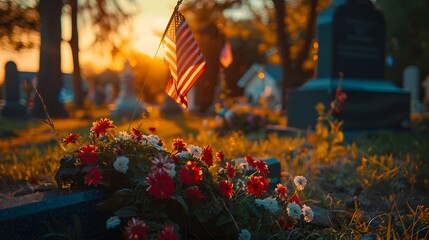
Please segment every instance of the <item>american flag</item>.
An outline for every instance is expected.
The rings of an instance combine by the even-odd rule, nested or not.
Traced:
[[[177,11],[175,11],[172,22],[168,27],[167,32],[163,40],[164,52],[164,60],[170,70],[170,76],[167,84],[165,90],[168,95],[185,109],[187,108],[188,104],[187,97],[186,95],[196,82],[206,68],[206,63],[189,27],[183,15]]]

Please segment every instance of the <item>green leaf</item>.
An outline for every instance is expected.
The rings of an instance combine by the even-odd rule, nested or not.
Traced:
[[[133,206],[126,206],[122,208],[116,211],[115,211],[114,215],[118,216],[119,217],[134,217],[139,215],[137,207]]]
[[[259,212],[260,213],[258,209],[255,205],[248,201],[244,201],[243,203],[246,207],[253,215],[258,216],[259,216]]]
[[[223,214],[219,216],[216,222],[216,226],[218,226],[218,227],[229,223],[233,221],[232,220],[230,216],[228,215]]]
[[[186,216],[188,214],[188,210],[189,208],[184,199],[183,196],[179,195],[174,195],[170,197],[172,198],[170,199],[176,200],[182,207],[185,212]]]

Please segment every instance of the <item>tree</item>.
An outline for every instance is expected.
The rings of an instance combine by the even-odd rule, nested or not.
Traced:
[[[40,0],[38,8],[40,19],[40,37],[41,41],[40,48],[40,56],[37,89],[44,101],[36,97],[34,106],[32,110],[32,116],[39,118],[45,118],[44,106],[47,110],[51,117],[66,117],[67,113],[63,104],[58,101],[58,96],[62,86],[61,57],[61,16],[62,2],[59,0]]]
[[[58,77],[58,70],[61,74],[61,54],[59,45],[61,44],[61,16],[63,8],[63,0],[52,0],[52,6],[43,1],[22,1],[2,0],[0,3],[0,23],[3,23],[0,28],[1,33],[0,40],[15,49],[20,50],[24,48],[31,48],[37,45],[33,35],[38,31],[40,26],[40,67],[37,87],[41,95],[44,99],[49,115],[56,117],[64,117],[66,114],[63,104],[58,102],[58,97],[62,84],[61,75]],[[71,0],[64,3],[70,6],[72,23],[72,36],[69,42],[72,50],[73,61],[74,69],[73,73],[74,103],[78,106],[82,106],[84,96],[82,86],[82,81],[80,72],[79,55],[79,49],[77,21],[78,11],[82,14],[94,28],[95,39],[93,45],[100,46],[103,50],[110,49],[110,52],[113,56],[119,53],[119,49],[125,44],[127,35],[123,32],[129,32],[129,20],[132,16],[131,11],[127,12],[123,9],[123,5],[119,4],[120,0],[110,1],[103,0],[91,1],[84,1],[78,7],[77,0]],[[39,117],[44,117],[44,107],[40,100],[36,100],[33,111],[34,116]],[[33,38],[26,38],[22,36],[33,36]],[[134,2],[129,0],[129,4]],[[58,44],[58,36],[60,40]]]
[[[18,51],[25,49],[36,47],[39,43],[38,39],[39,23],[39,16],[34,2],[26,1],[0,0],[0,46],[3,48],[9,48]]]
[[[79,57],[79,45],[78,22],[78,14],[84,19],[94,27],[94,33],[95,39],[92,45],[95,46],[101,46],[102,51],[110,50],[111,55],[115,56],[124,44],[127,44],[127,38],[130,34],[126,34],[131,29],[130,20],[135,13],[130,10],[126,11],[124,9],[124,5],[119,4],[125,2],[135,7],[135,2],[131,0],[125,1],[116,0],[112,1],[99,0],[95,1],[81,1],[80,6],[77,0],[69,0],[64,3],[70,6],[71,26],[71,38],[69,42],[71,48],[73,60],[73,80],[74,102],[75,106],[79,107],[83,106],[84,95],[82,87],[82,81]]]

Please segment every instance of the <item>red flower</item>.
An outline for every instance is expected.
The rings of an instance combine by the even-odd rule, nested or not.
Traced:
[[[107,133],[107,129],[111,128],[115,128],[114,124],[113,126],[113,121],[110,120],[106,118],[101,118],[99,121],[91,123],[93,124],[93,127],[89,130],[92,132],[98,137],[101,135],[106,135]]]
[[[224,155],[222,151],[220,151],[216,153],[216,156],[219,161],[222,162],[224,161]]]
[[[226,180],[221,182],[220,182],[219,186],[220,190],[220,195],[227,198],[231,198],[235,192],[233,188],[233,184]]]
[[[156,132],[156,127],[150,127],[148,128],[149,132],[154,133]]]
[[[201,158],[204,163],[209,167],[213,165],[213,150],[211,146],[209,145],[208,145],[203,148],[202,158],[201,156]]]
[[[96,152],[97,148],[93,145],[88,145],[86,146],[82,146],[79,151],[78,156],[79,159],[85,164],[93,164],[98,161],[98,156]]]
[[[265,161],[261,160],[255,160],[254,163],[258,172],[263,175],[266,176],[269,171],[268,166]]]
[[[155,172],[147,177],[146,182],[149,186],[147,189],[148,193],[158,199],[167,199],[173,194],[174,190],[174,182],[170,176],[166,173],[162,172],[162,173]]]
[[[103,177],[101,173],[98,168],[98,166],[97,166],[95,167],[94,167],[89,170],[88,171],[84,178],[85,184],[87,184],[89,186],[93,185],[96,186],[102,182],[100,181],[104,178]]]
[[[275,189],[275,193],[276,193],[278,198],[282,200],[284,200],[287,195],[287,187],[279,183],[278,183],[276,188]]]
[[[255,168],[256,166],[254,162],[254,160],[250,155],[246,155],[245,158],[245,159],[248,164],[250,168]]]
[[[174,163],[177,164],[179,163],[179,158],[177,156],[173,155],[171,155],[171,157]]]
[[[149,226],[148,226],[141,220],[137,218],[133,218],[128,221],[128,226],[125,227],[124,236],[124,238],[130,240],[134,240],[139,239],[137,240],[145,239],[147,238],[147,234],[149,230]]]
[[[183,139],[176,138],[178,139],[174,139],[174,141],[172,145],[173,149],[179,151],[179,152],[184,151],[186,151],[186,144],[183,140]]]
[[[184,184],[188,186],[201,183],[202,181],[203,176],[203,172],[200,167],[197,167],[196,164],[198,164],[194,161],[195,162],[188,161],[186,167],[184,167],[180,170],[179,175],[180,181],[181,179],[184,183]]]
[[[302,203],[301,205],[300,200],[298,196],[298,195],[295,194],[291,197],[290,202],[293,202],[297,204],[302,208]]]
[[[80,135],[75,133],[71,133],[69,136],[63,139],[63,143],[67,144],[66,145],[70,143],[71,143],[75,144],[78,139],[82,137]]]
[[[203,197],[203,195],[201,191],[198,187],[191,187],[186,190],[186,196],[192,204],[193,203],[198,203],[202,201]]]
[[[138,141],[142,140],[143,135],[142,132],[141,132],[138,130],[134,128],[132,128],[131,133],[131,134],[136,141]]]
[[[230,179],[234,177],[235,171],[235,170],[231,163],[229,162],[227,162],[226,167],[227,175],[229,179],[230,177]]]
[[[177,235],[174,231],[174,226],[172,225],[164,225],[162,228],[162,230],[157,237],[156,240],[178,240],[178,236]]]
[[[264,176],[250,176],[249,179],[248,183],[247,181],[246,187],[248,194],[253,195],[259,197],[263,195],[268,189],[268,181],[266,177]]]

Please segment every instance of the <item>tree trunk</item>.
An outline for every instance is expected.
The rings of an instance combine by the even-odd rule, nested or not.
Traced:
[[[316,20],[317,14],[316,10],[317,6],[317,0],[311,0],[310,3],[310,9],[306,26],[304,38],[304,43],[298,56],[295,62],[295,68],[292,70],[297,73],[295,74],[298,78],[294,79],[293,86],[297,86],[302,85],[305,80],[306,76],[304,72],[303,66],[304,62],[308,57],[308,56],[311,46],[312,41],[313,41],[316,29],[315,24],[316,26]]]
[[[58,97],[63,84],[61,68],[61,13],[63,4],[61,0],[40,0],[38,9],[41,23],[40,32],[41,40],[38,79],[37,88],[46,106],[48,113],[51,117],[67,117],[67,113],[62,103],[60,103]],[[36,98],[34,107],[32,113],[34,117],[41,118],[46,118],[43,104],[39,98]]]
[[[82,80],[80,68],[79,55],[79,45],[77,19],[78,7],[77,0],[70,0],[71,10],[71,38],[69,42],[71,49],[73,61],[73,72],[72,77],[73,87],[74,99],[73,99],[75,107],[83,107],[84,103],[84,95],[82,85]]]
[[[286,11],[285,0],[273,0],[274,5],[276,10],[276,18],[278,42],[278,46],[280,50],[281,61],[283,73],[282,86],[283,95],[282,102],[282,109],[285,109],[286,105],[286,98],[287,88],[290,88],[291,86],[288,75],[290,68],[290,44],[289,40],[286,35],[286,26],[285,19]]]

